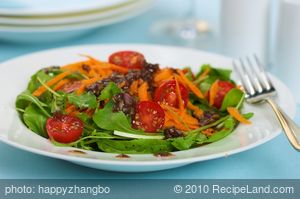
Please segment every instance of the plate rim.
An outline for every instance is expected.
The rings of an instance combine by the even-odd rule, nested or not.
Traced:
[[[18,10],[13,11],[12,9],[0,9],[0,16],[9,17],[54,17],[64,15],[62,16],[69,15],[83,14],[85,13],[97,11],[97,10],[110,9],[117,7],[123,6],[131,3],[136,1],[138,0],[116,0],[118,1],[114,3],[109,5],[103,6],[97,5],[99,6],[93,7],[89,6],[88,8],[79,8],[71,10],[65,11],[47,11],[45,12],[29,10],[22,11]]]
[[[11,141],[0,135],[0,141],[16,148],[36,154],[44,156],[67,161],[94,164],[112,165],[135,166],[160,166],[165,165],[186,164],[203,161],[225,157],[229,156],[252,149],[261,145],[271,140],[280,135],[282,131],[278,130],[278,131],[260,140],[243,147],[213,154],[209,155],[174,159],[160,158],[162,159],[152,160],[138,161],[134,160],[126,161],[118,159],[109,160],[101,159],[96,159],[85,157],[81,157],[51,152],[38,149],[20,144],[16,142]],[[0,63],[0,67],[5,64],[15,61],[18,59],[22,59],[28,56],[37,56],[44,53],[50,53],[59,50],[66,50],[74,48],[78,48],[95,47],[99,46],[103,47],[112,46],[116,47],[119,46],[125,47],[125,46],[137,48],[140,47],[168,48],[180,50],[186,50],[197,51],[204,55],[214,56],[220,57],[224,59],[234,59],[227,56],[215,53],[204,51],[197,49],[186,47],[182,47],[166,45],[155,44],[141,43],[106,43],[104,44],[97,44],[75,45],[70,46],[47,49],[40,51],[29,53],[9,59]],[[293,103],[294,107],[291,117],[294,118],[296,113],[296,102],[294,97],[291,92],[285,84],[278,79],[277,79],[285,88],[293,98],[291,99]],[[103,151],[98,153],[104,153]]]

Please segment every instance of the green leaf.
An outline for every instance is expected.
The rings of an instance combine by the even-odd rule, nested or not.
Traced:
[[[238,123],[238,121],[231,117],[228,117],[228,119],[224,121],[224,125],[222,129],[218,132],[213,134],[206,142],[208,143],[215,142],[222,139],[232,133]],[[250,119],[255,114],[251,113],[245,113],[247,114],[243,114],[243,115],[246,119]]]
[[[118,135],[124,137],[133,138],[154,139],[163,139],[162,135],[158,133],[155,134],[151,133],[147,133],[132,128],[131,125],[130,119],[122,112],[113,112],[112,110],[113,106],[113,102],[110,102],[106,104],[106,105],[103,109],[96,111],[96,112],[93,117],[93,121],[97,124],[96,125],[102,129],[116,131],[120,131],[115,133]],[[122,134],[121,132],[126,132]],[[151,137],[146,137],[149,136]]]
[[[46,130],[46,124],[47,118],[36,105],[32,104],[26,108],[24,113],[23,116],[24,123],[28,126],[27,127],[37,134],[46,138],[48,138],[48,136]]]
[[[205,64],[201,66],[201,70],[199,74],[197,76],[201,75],[206,69],[210,69],[209,76],[213,76],[216,77],[221,80],[229,81],[230,80],[231,72],[233,72],[229,69],[217,68],[215,68],[208,64]]]
[[[39,99],[31,94],[30,91],[26,90],[17,96],[16,103],[16,108],[22,110],[23,110],[29,105],[32,103],[36,105],[42,112],[44,115],[50,117],[50,115],[46,109],[47,107],[47,105],[39,100]]]
[[[115,95],[121,92],[121,90],[115,83],[111,82],[101,91],[100,97],[99,95],[99,100],[103,100],[110,99]]]
[[[38,80],[39,78],[42,82],[46,82],[52,78],[52,77],[44,72],[44,70],[40,70],[32,76],[30,82],[28,83],[27,90],[29,90],[31,93],[41,86],[40,82]]]
[[[217,79],[227,81],[231,81],[230,76],[232,71],[228,69],[213,68],[211,65],[207,64],[203,65],[202,64],[201,70],[199,74],[197,74],[197,77],[201,75],[206,69],[209,69],[210,71],[208,77],[209,78],[207,78],[201,82],[199,86],[200,86],[201,91],[206,92],[210,89],[211,86]]]
[[[58,112],[63,113],[65,111],[66,107],[67,95],[65,93],[61,92],[59,92],[59,95],[55,95],[51,96],[53,97],[51,104],[51,113],[55,113]]]
[[[187,135],[188,136],[183,137],[179,137],[179,138],[172,139],[172,144],[176,149],[181,150],[186,150],[190,148],[195,144],[199,134],[198,132],[192,132]]]
[[[91,109],[97,108],[98,104],[95,95],[94,95],[90,93],[85,93],[81,95],[77,95],[76,93],[72,93],[68,95],[68,99],[69,103],[73,104],[77,107],[81,109],[88,108],[93,108]]]
[[[110,153],[131,154],[152,154],[166,152],[170,152],[174,149],[169,140],[152,140],[146,139],[148,140],[140,139],[136,139],[134,140],[125,141],[123,140],[99,140],[97,143],[100,150],[106,152]]]
[[[243,114],[243,117],[247,119],[249,119],[253,117],[254,115],[254,113],[250,112],[249,113]]]
[[[211,137],[209,137],[207,141],[208,143],[215,142],[221,139],[222,139],[232,133],[232,132],[237,124],[237,122],[234,118],[230,117],[224,122],[224,127],[218,132],[214,133]]]
[[[226,94],[222,103],[221,109],[219,110],[223,111],[226,111],[227,107],[236,107],[244,97],[244,94],[240,89],[234,88],[232,89]]]

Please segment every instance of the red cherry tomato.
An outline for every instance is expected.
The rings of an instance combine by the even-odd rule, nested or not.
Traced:
[[[222,105],[223,100],[225,96],[229,91],[235,87],[236,86],[232,83],[227,81],[219,81],[218,84],[218,91],[214,100],[214,106],[218,108],[220,108]]]
[[[162,128],[164,124],[165,120],[165,115],[164,111],[159,104],[156,103],[151,101],[142,101],[137,104],[136,109],[136,113],[135,117],[133,121],[133,127],[135,128],[144,130],[144,131],[153,133]]]
[[[83,130],[83,122],[78,118],[74,116],[68,115],[57,114],[47,120],[46,125],[46,129],[49,137],[53,139],[58,142],[64,143],[68,143],[73,142],[79,139],[82,134]]]
[[[174,80],[168,80],[162,84],[155,90],[154,97],[154,101],[157,102],[166,104],[173,107],[179,107],[179,102],[177,98],[176,91],[176,81]],[[179,88],[181,95],[182,101],[183,99],[184,106],[186,106],[188,102],[189,94],[188,90],[185,86],[180,83],[179,84]]]
[[[121,66],[131,69],[141,69],[145,60],[144,56],[141,53],[133,51],[118,51],[120,52],[116,52],[109,56],[109,63],[110,63]]]

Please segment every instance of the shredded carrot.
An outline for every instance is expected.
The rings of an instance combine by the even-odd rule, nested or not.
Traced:
[[[66,113],[69,114],[73,112],[74,110],[75,112],[76,107],[73,105],[69,105],[66,109]]]
[[[71,81],[68,79],[64,79],[60,81],[54,86],[53,90],[56,91],[60,89],[61,87]]]
[[[193,129],[199,128],[198,121],[198,120],[190,115],[184,111],[182,112],[178,109],[169,106],[164,104],[161,104],[161,106],[165,111],[165,120],[169,122],[166,122],[166,125],[173,126],[181,130],[187,131]]]
[[[209,68],[205,69],[205,70],[199,77],[199,78],[203,78],[207,76],[210,72],[210,68]]]
[[[193,111],[196,117],[200,118],[203,114],[203,110],[202,110],[198,107],[194,105],[190,102],[188,102],[187,107],[188,108]]]
[[[68,70],[77,70],[81,68],[83,64],[85,64],[89,65],[90,62],[88,61],[81,61],[83,62],[78,62],[65,65],[61,67],[61,69]]]
[[[120,83],[117,85],[121,88],[123,88],[126,84],[126,82],[124,81]]]
[[[85,112],[86,112],[86,114],[90,116],[91,117],[92,117],[95,111],[95,109],[88,108]]]
[[[50,80],[45,84],[49,87],[52,86],[67,76],[74,72],[74,70],[70,70],[66,71],[62,73],[61,73]],[[41,85],[38,89],[33,92],[33,95],[37,97],[40,96],[47,90],[45,86]]]
[[[214,104],[214,101],[218,91],[219,87],[219,82],[217,79],[211,86],[209,94],[209,104],[212,105]]]
[[[141,86],[139,87],[138,91],[138,95],[140,99],[140,101],[144,101],[149,100],[148,88],[149,88],[148,84],[147,82],[143,82]]]
[[[107,62],[103,62],[92,57],[93,56],[86,55],[82,55],[90,59],[90,61],[91,61],[96,65],[102,68],[108,68],[115,71],[122,73],[127,73],[129,69],[124,67],[123,67],[113,64]]]
[[[188,86],[191,91],[198,97],[202,99],[204,98],[204,96],[200,90],[199,90],[197,86],[192,83],[194,82],[192,82],[185,76],[181,70],[177,70],[178,74],[179,74],[181,79],[184,83],[187,87]]]
[[[239,109],[237,109],[233,107],[228,107],[227,110],[230,115],[237,120],[242,123],[247,124],[252,124],[250,123],[252,122],[247,119],[243,117],[244,116],[240,114],[238,110]]]
[[[173,76],[173,71],[171,69],[167,68],[166,68],[164,69],[163,69],[156,73],[154,77],[154,82],[159,83],[159,82],[167,80],[172,78]]]
[[[183,112],[184,112],[184,106],[180,90],[178,81],[176,77],[175,76],[176,88],[176,94],[178,99],[179,107],[180,111]]]
[[[135,95],[138,91],[139,80],[134,80],[136,81],[133,81],[131,85],[130,84],[130,88],[129,91],[131,95]]]
[[[203,129],[202,133],[208,136],[214,135],[212,134],[216,131],[212,128],[209,128],[204,130]]]
[[[80,83],[82,83],[80,87],[77,91],[76,94],[79,95],[83,93],[85,88],[88,86],[89,86],[94,83],[102,79],[102,77],[98,76],[90,79],[80,81],[82,82]]]

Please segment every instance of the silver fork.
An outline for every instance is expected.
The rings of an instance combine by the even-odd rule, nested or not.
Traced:
[[[272,99],[277,93],[263,66],[255,54],[251,60],[248,56],[245,60],[240,59],[239,61],[233,61],[233,67],[240,79],[246,94],[246,101],[253,104],[263,102],[267,102],[271,106],[277,117],[288,139],[291,144],[296,150],[300,151],[300,129],[296,123],[294,123],[292,119],[288,116],[284,112]]]

